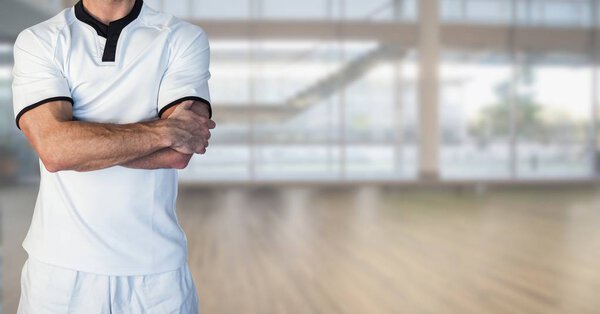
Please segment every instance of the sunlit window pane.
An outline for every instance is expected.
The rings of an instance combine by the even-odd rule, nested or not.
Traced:
[[[331,6],[328,0],[314,0],[292,1],[270,0],[263,0],[262,6],[263,10],[263,17],[271,19],[326,19],[331,16]]]
[[[344,93],[345,111],[345,141],[348,146],[346,153],[346,171],[349,178],[407,178],[415,175],[418,164],[415,159],[416,143],[414,136],[416,132],[416,103],[417,77],[415,73],[416,60],[409,50],[394,50],[399,47],[382,45],[372,49],[359,58],[350,61],[346,66],[347,76],[340,82],[349,84]],[[344,81],[352,79],[352,75],[364,70],[363,75],[349,82]]]
[[[339,151],[335,146],[323,144],[319,145],[303,144],[305,145],[260,145],[257,147],[256,166],[256,179],[309,179],[311,180],[334,179],[338,177],[340,164]]]
[[[507,0],[441,0],[441,16],[444,21],[464,23],[469,22],[488,24],[493,24],[510,23],[512,11],[511,10],[511,1]]]
[[[527,1],[517,1],[518,24],[534,25],[557,26],[589,26],[591,22],[592,0],[531,0]]]
[[[584,59],[572,56],[550,56],[528,55],[523,57],[517,91],[518,105],[518,177],[530,178],[563,177],[585,177],[591,175],[593,166],[590,144],[590,123],[592,87],[592,68]]]
[[[485,24],[511,24],[545,26],[555,27],[557,26],[586,27],[592,24],[593,0],[519,0],[515,1],[505,0],[441,0],[441,14],[442,20],[449,22]]]
[[[440,167],[442,178],[508,178],[510,174],[509,147],[509,105],[511,77],[511,65],[504,55],[481,53],[446,53],[443,57],[441,73],[440,128],[441,145],[440,149]]]
[[[297,1],[261,0],[144,0],[147,5],[207,27],[211,48],[211,79],[209,83],[217,129],[213,130],[209,154],[194,157],[188,168],[180,172],[182,181],[241,180],[402,180],[418,178],[420,137],[430,135],[420,129],[418,26],[418,0],[319,0]],[[443,49],[439,74],[439,169],[442,180],[464,180],[588,178],[600,168],[600,145],[592,143],[600,134],[593,136],[592,99],[600,86],[594,86],[591,57],[593,42],[583,41],[593,20],[593,8],[600,9],[593,0],[440,0],[441,33],[458,23],[466,25],[465,31],[477,33],[483,28],[497,35],[509,29],[504,25],[518,25],[516,37],[487,38],[479,44],[476,37],[465,47],[442,35]],[[37,168],[37,156],[28,147],[21,133],[14,126],[10,89],[13,42],[7,37],[6,44],[0,44],[0,104],[4,114],[0,120],[0,130],[6,147],[22,161],[20,173],[30,177]],[[415,26],[414,39],[393,33],[368,35],[368,28],[357,37],[346,32],[356,25],[369,25],[385,31],[396,20],[400,29]],[[55,14],[66,6],[62,0],[18,0]],[[521,47],[530,31],[551,35],[558,29],[556,41],[532,41],[531,46]],[[270,25],[282,25],[295,34],[289,38],[280,36],[278,31],[271,33]],[[327,31],[334,21],[346,21],[332,29],[340,36],[323,38],[317,30]],[[572,33],[574,45],[581,41],[584,47],[560,47],[570,38],[557,38]],[[578,55],[560,55],[555,49],[565,49]],[[238,30],[251,20],[248,32]],[[224,30],[214,31],[215,26],[224,26]]]
[[[250,17],[250,0],[220,0],[216,1],[212,0],[196,0],[194,3],[193,12],[192,16],[197,18],[212,19],[246,19]]]
[[[247,144],[219,145],[217,141],[217,145],[211,143],[210,152],[204,155],[194,155],[186,169],[179,171],[179,179],[183,182],[192,182],[216,180],[227,180],[242,181],[250,179],[251,147]]]

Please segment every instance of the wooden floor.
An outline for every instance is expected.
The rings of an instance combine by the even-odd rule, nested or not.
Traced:
[[[399,190],[367,188],[328,190],[293,189],[281,190],[240,190],[220,188],[213,190],[181,190],[178,206],[179,219],[187,233],[190,255],[190,264],[198,288],[202,313],[443,313],[600,313],[600,192],[592,189],[533,189],[479,193],[471,192]],[[18,299],[18,278],[24,255],[19,246],[27,229],[36,194],[36,188],[19,188],[2,192],[5,251],[5,313],[14,313]]]

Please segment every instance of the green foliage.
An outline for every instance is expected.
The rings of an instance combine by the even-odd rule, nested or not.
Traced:
[[[584,138],[587,132],[588,123],[575,121],[566,110],[557,110],[555,106],[545,107],[535,101],[531,95],[518,92],[515,96],[515,110],[514,115],[516,131],[519,138],[544,142],[573,140],[573,138]],[[510,134],[511,123],[510,102],[510,82],[506,82],[499,85],[496,89],[496,93],[500,102],[486,106],[481,110],[476,118],[469,125],[470,134],[483,143],[490,139],[507,138]]]

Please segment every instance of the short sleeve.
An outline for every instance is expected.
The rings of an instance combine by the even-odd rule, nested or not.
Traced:
[[[158,98],[158,113],[160,117],[169,108],[185,100],[194,100],[202,102],[208,105],[210,117],[212,117],[212,112],[208,82],[211,76],[209,69],[210,57],[210,50],[208,40],[206,35],[201,29],[197,28],[192,39],[184,43],[180,39],[173,42],[173,46],[182,46],[173,48],[173,53],[172,60],[163,76],[159,89]]]
[[[52,48],[42,45],[32,32],[28,30],[24,30],[18,36],[14,46],[14,60],[12,89],[14,114],[17,127],[19,128],[19,120],[24,113],[36,107],[49,102],[62,100],[73,103],[68,83],[58,66],[53,59],[54,54]]]

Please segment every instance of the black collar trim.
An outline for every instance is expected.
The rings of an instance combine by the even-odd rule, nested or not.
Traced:
[[[99,21],[87,12],[83,5],[83,0],[80,0],[75,6],[75,15],[78,19],[94,28],[99,36],[106,38],[106,43],[103,54],[102,59],[103,62],[114,62],[116,57],[116,50],[119,37],[121,32],[126,26],[137,18],[142,10],[143,0],[135,0],[134,6],[129,14],[122,18],[111,22],[107,25]]]
[[[75,16],[81,21],[91,26],[96,30],[97,34],[101,36],[106,38],[110,35],[116,35],[120,34],[121,30],[130,23],[136,19],[139,15],[141,11],[143,3],[143,0],[136,0],[134,5],[130,13],[124,17],[120,19],[111,22],[107,25],[98,20],[91,15],[87,11],[84,7],[82,0],[81,0],[76,3],[74,8],[75,12]]]

